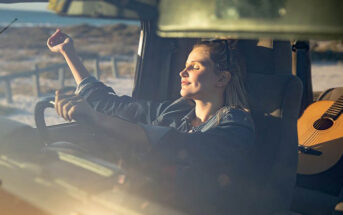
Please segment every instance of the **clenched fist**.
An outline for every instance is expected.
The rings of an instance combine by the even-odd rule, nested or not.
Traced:
[[[51,35],[47,41],[47,45],[49,49],[53,52],[58,52],[62,54],[68,51],[73,51],[74,49],[72,38],[68,36],[68,35],[64,33],[59,29],[57,29],[55,33]]]

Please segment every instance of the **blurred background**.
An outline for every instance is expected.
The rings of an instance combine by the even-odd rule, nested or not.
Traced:
[[[52,68],[38,74],[39,89],[35,84],[34,76],[21,77],[21,74],[28,74],[38,70],[42,70],[60,64],[64,64],[64,60],[60,54],[50,52],[46,45],[47,38],[58,28],[71,36],[78,53],[89,71],[115,89],[119,95],[131,95],[133,87],[134,69],[134,59],[137,52],[140,30],[139,22],[106,19],[76,18],[58,16],[47,9],[48,3],[17,3],[15,4],[0,4],[0,32],[14,20],[18,19],[11,26],[0,34],[0,77],[12,77],[11,75],[20,74],[18,77],[12,78],[8,81],[0,80],[0,115],[33,125],[33,113],[34,105],[38,100],[37,93],[40,97],[53,94],[55,90],[61,88],[61,76],[59,72],[61,68]],[[63,87],[76,86],[67,67],[63,69]],[[59,120],[53,110],[47,114],[47,121],[54,123]]]

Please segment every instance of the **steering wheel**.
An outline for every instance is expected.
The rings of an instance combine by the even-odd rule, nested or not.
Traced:
[[[50,108],[54,108],[55,102],[55,96],[51,95],[51,96],[44,97],[37,102],[35,106],[34,113],[34,117],[36,126],[40,133],[42,134],[42,132],[47,130],[44,114],[45,109]],[[66,87],[61,90],[63,91],[75,91],[75,87]]]
[[[77,122],[69,122],[55,125],[51,125],[47,126],[46,124],[44,111],[48,108],[54,108],[55,96],[49,96],[44,98],[37,102],[34,111],[34,116],[35,122],[40,138],[40,140],[44,147],[52,149],[53,148],[67,149],[79,151],[85,151],[95,153],[103,154],[111,152],[113,154],[119,153],[119,150],[108,149],[113,147],[117,144],[113,144],[113,142],[119,142],[107,132],[101,130],[90,124],[81,124]]]
[[[55,97],[53,96],[48,96],[50,97],[46,97],[37,102],[34,111],[34,117],[36,126],[39,131],[46,129],[46,125],[44,116],[44,112],[46,108],[54,108],[54,103]]]
[[[123,170],[113,163],[108,163],[108,159],[98,159],[101,158],[108,158],[103,153],[111,153],[111,157],[115,158],[117,151],[111,150],[103,144],[99,143],[98,137],[95,136],[96,130],[92,125],[82,125],[76,122],[71,122],[60,124],[46,126],[44,111],[48,108],[54,108],[55,96],[49,96],[44,98],[43,98],[36,103],[34,111],[34,118],[37,129],[43,145],[42,152],[64,152],[70,154],[95,163],[100,163],[108,168],[115,170],[116,174],[123,173]],[[109,141],[108,137],[105,141]]]
[[[34,111],[34,118],[37,129],[42,142],[45,146],[51,143],[55,143],[59,141],[68,141],[65,139],[72,139],[72,137],[76,135],[74,135],[76,131],[80,131],[80,128],[82,131],[86,128],[81,126],[77,122],[65,123],[57,125],[47,126],[46,123],[45,119],[45,115],[44,113],[47,108],[54,108],[54,104],[55,98],[54,96],[49,96],[43,98],[36,103]],[[68,132],[70,133],[67,132],[71,130],[75,131],[74,133]],[[56,135],[53,134],[56,133]]]
[[[53,96],[43,98],[37,102],[34,111],[34,117],[37,129],[43,145],[43,152],[65,152],[81,158],[82,159],[102,164],[116,172],[116,174],[127,174],[131,177],[142,178],[142,173],[136,170],[141,168],[141,163],[137,162],[135,154],[131,152],[131,147],[129,147],[122,141],[120,141],[107,132],[99,129],[92,125],[85,125],[74,122],[47,126],[46,124],[44,112],[47,108],[54,108],[55,97]],[[124,163],[122,167],[117,166],[117,163]],[[148,183],[152,183],[148,181],[140,184]]]
[[[45,109],[50,108],[54,108],[54,103],[55,97],[53,96],[50,96],[43,98],[36,103],[34,111],[34,118],[36,126],[42,141],[44,145],[48,143],[49,136],[47,130],[44,114]]]

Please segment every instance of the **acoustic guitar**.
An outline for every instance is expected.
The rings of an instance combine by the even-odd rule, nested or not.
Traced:
[[[323,172],[336,164],[342,156],[343,152],[343,97],[342,95],[337,101],[319,101],[309,105],[302,115],[298,120],[298,137],[299,141],[298,150],[298,168],[297,173],[300,174],[310,175]]]

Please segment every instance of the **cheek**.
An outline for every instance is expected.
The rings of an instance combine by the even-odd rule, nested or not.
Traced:
[[[217,79],[216,78],[213,74],[209,73],[205,73],[200,75],[199,74],[196,84],[197,87],[206,88],[206,89],[209,88],[213,88],[215,85]]]
[[[203,85],[206,81],[208,78],[207,76],[209,75],[205,72],[207,71],[200,71],[196,74],[193,74],[192,80],[193,78],[193,83],[197,85]]]

